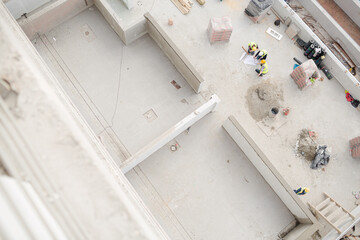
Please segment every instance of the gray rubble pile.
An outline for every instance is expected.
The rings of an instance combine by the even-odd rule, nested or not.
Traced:
[[[321,167],[327,165],[330,159],[330,155],[327,149],[327,146],[325,145],[318,145],[316,150],[316,154],[314,159],[312,162],[310,167],[313,169],[316,169]]]
[[[248,16],[255,17],[257,17],[268,11],[273,4],[273,0],[251,0],[247,7],[246,6],[245,12]]]

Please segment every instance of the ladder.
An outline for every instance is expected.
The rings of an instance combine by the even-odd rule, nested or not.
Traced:
[[[340,234],[343,232],[340,230],[340,226],[341,226],[346,222],[350,220],[351,217],[351,222],[356,219],[355,218],[354,216],[331,197],[326,193],[324,192],[326,199],[316,206],[317,207],[312,206],[309,202],[309,205],[317,214],[319,216],[325,220],[332,227]]]

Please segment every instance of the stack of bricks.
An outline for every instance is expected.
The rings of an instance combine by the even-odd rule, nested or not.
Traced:
[[[219,18],[214,17],[210,19],[210,20],[208,28],[208,33],[210,42],[212,43],[216,41],[227,41],[229,40],[232,33],[233,28],[231,23],[231,19],[229,17],[225,17]]]
[[[295,82],[298,86],[300,90],[302,90],[306,87],[308,86],[308,82],[306,76],[306,74],[304,70],[301,66],[298,67],[289,75],[293,78]]]
[[[353,158],[360,158],[360,136],[355,138],[349,141],[350,145],[350,151]]]

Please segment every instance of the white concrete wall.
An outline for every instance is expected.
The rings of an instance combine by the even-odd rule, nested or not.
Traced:
[[[360,27],[360,1],[358,0],[334,0],[336,3],[356,24]]]
[[[333,39],[339,43],[354,62],[358,67],[360,64],[360,47],[351,37],[327,12],[316,0],[304,0],[300,2],[305,8],[321,25],[331,36]],[[346,0],[350,2],[352,0]]]
[[[215,109],[220,100],[216,94],[211,96],[210,100],[198,108],[190,114],[177,123],[151,142],[128,159],[121,164],[121,169],[125,175],[128,172],[147,158],[152,154],[157,151],[173,139],[200,120]]]
[[[21,18],[17,20],[19,24],[30,40],[38,36],[36,34],[43,34],[47,32],[53,28],[69,19],[92,5],[93,5],[93,0],[87,0],[88,5],[87,6],[84,0],[55,0],[46,4],[32,12],[27,15],[27,18]]]
[[[44,4],[51,1],[52,0],[8,0],[5,4],[15,19],[19,18],[22,14],[27,13],[29,13],[34,10],[38,8]]]
[[[1,191],[0,198],[0,211],[2,216],[0,219],[1,236],[5,239],[31,239],[32,236],[36,239],[51,239],[66,240],[67,238],[60,226],[48,210],[46,206],[38,195],[29,183],[18,181],[14,178],[0,175],[0,187]]]
[[[315,34],[289,6],[282,0],[274,0],[273,9],[284,19],[288,17],[297,25],[300,29],[299,37],[305,41],[310,41],[308,40],[313,39],[321,45],[321,47],[325,48],[327,52],[327,56],[324,62],[336,80],[356,98],[360,100],[360,84],[355,77],[351,75],[351,74],[348,70],[337,58],[327,47]]]
[[[256,168],[266,181],[287,207],[289,210],[301,224],[290,232],[294,231],[287,239],[307,239],[318,229],[318,223],[307,207],[298,197],[293,191],[290,186],[280,174],[261,150],[248,134],[246,131],[233,116],[230,116],[223,125],[224,128],[243,152]]]
[[[306,219],[308,218],[302,210],[291,197],[289,192],[285,189],[283,185],[266,164],[260,157],[258,152],[256,152],[252,145],[248,141],[242,133],[238,123],[233,117],[230,117],[223,125],[224,128],[237,144],[260,173],[292,213],[297,219]]]
[[[197,94],[201,91],[202,83],[205,81],[202,77],[193,66],[180,50],[177,48],[175,44],[150,14],[146,12],[145,17],[147,20],[147,30],[149,34],[159,46],[162,50],[167,56],[176,68]]]
[[[0,0],[0,78],[5,78],[16,88],[19,93],[16,111],[8,109],[0,100],[0,145],[1,159],[11,176],[30,182],[36,191],[52,213],[58,213],[56,218],[61,226],[67,226],[68,239],[164,239],[169,239],[115,163],[95,134],[89,127],[47,66],[45,64],[27,37],[7,10]],[[74,221],[83,230],[77,235],[71,234],[74,229]],[[68,221],[75,218],[79,220]]]
[[[137,19],[126,24],[124,20],[121,12],[117,12],[116,9],[121,9],[121,6],[117,6],[116,8],[110,4],[122,5],[124,3],[111,1],[111,3],[107,0],[94,0],[96,6],[102,14],[106,20],[118,35],[123,42],[123,43],[127,45],[131,43],[142,36],[147,33],[146,23],[146,19],[142,15]],[[132,12],[127,10],[125,11]]]
[[[125,4],[128,9],[132,9],[134,6],[134,0],[122,0],[124,4]]]

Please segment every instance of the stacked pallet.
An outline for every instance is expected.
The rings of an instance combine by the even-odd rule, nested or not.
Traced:
[[[318,79],[320,77],[320,73],[316,65],[312,59],[306,61],[296,68],[290,75],[298,86],[300,90],[302,90],[311,84],[310,78],[314,79]]]
[[[211,17],[208,27],[208,34],[210,42],[212,43],[216,41],[227,41],[230,39],[232,32],[233,28],[231,23],[231,19],[228,17],[223,17],[219,18],[213,17],[212,19]]]
[[[355,158],[360,158],[360,136],[355,138],[349,141],[350,145],[350,149],[352,157]]]
[[[182,13],[185,15],[186,14],[189,12],[193,4],[194,3],[190,0],[171,0],[174,4],[180,11]]]
[[[298,86],[299,89],[302,90],[306,87],[310,85],[311,83],[307,78],[304,69],[300,66],[296,68],[290,75]]]

